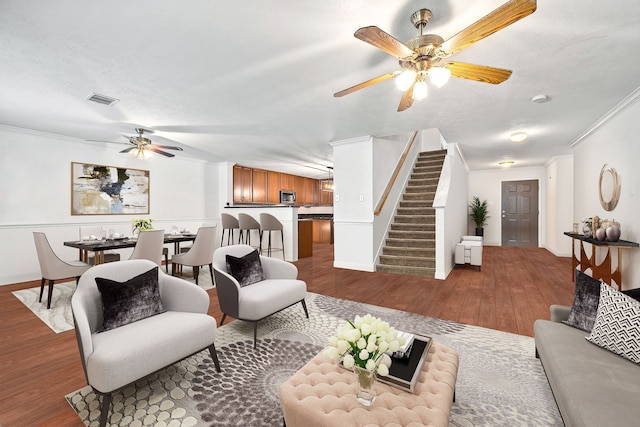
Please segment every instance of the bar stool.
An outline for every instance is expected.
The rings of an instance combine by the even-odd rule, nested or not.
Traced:
[[[251,234],[251,230],[257,230],[259,239],[261,235],[261,226],[259,222],[254,218],[250,215],[243,213],[238,213],[238,219],[240,234],[239,243],[243,243],[251,246],[250,239]],[[261,253],[262,248],[261,247],[261,238],[260,243],[258,247],[254,247]],[[244,240],[243,238],[243,234],[246,230],[246,234],[244,234]]]
[[[221,242],[220,246],[224,246],[223,245],[225,230],[228,230],[228,234],[227,245],[235,244],[234,231],[235,229],[239,229],[239,221],[233,216],[229,214],[223,213],[221,215],[222,231],[222,235]]]
[[[260,237],[261,247],[262,245],[262,238],[265,231],[269,233],[267,249],[267,256],[271,258],[271,251],[282,251],[283,256],[283,260],[285,259],[284,252],[284,239],[283,224],[276,218],[273,215],[265,213],[260,213],[261,239]],[[281,234],[282,248],[272,248],[271,241],[271,232],[279,230]]]

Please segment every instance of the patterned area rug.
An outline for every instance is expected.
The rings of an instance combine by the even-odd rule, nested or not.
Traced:
[[[456,400],[452,407],[450,427],[494,426],[564,426],[540,363],[534,356],[534,343],[532,338],[426,317],[419,315],[308,293],[307,302],[311,318],[306,319],[299,303],[259,323],[257,350],[252,345],[253,327],[249,322],[234,321],[219,328],[216,343],[222,371],[217,373],[206,350],[148,377],[127,388],[115,396],[110,422],[112,426],[282,426],[283,420],[279,400],[279,386],[315,355],[323,349],[328,338],[345,319],[369,313],[382,318],[398,329],[430,336],[459,352],[460,363],[456,388]],[[99,416],[99,401],[88,386],[65,397],[86,425],[97,425]]]
[[[42,302],[38,302],[40,287],[31,288],[12,292],[12,294],[37,316],[41,320],[56,333],[67,331],[74,328],[70,301],[76,287],[75,281],[59,283],[54,284],[52,301],[50,309],[47,309],[47,299],[48,287],[45,286]],[[201,269],[199,276],[199,286],[206,290],[213,288],[212,280],[208,269]],[[190,282],[195,283],[191,272],[191,268],[185,267],[184,275],[179,277]]]

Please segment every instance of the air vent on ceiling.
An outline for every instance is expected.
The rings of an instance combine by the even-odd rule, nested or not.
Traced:
[[[120,100],[108,96],[94,93],[93,92],[84,99],[94,102],[105,105],[111,106],[118,102]]]

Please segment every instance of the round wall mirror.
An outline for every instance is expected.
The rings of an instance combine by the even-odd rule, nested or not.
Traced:
[[[620,195],[620,186],[619,177],[614,168],[607,168],[607,164],[604,164],[601,170],[599,179],[598,190],[600,202],[603,208],[607,211],[612,211],[617,205]]]

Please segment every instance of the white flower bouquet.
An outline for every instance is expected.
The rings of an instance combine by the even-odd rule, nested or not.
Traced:
[[[152,222],[153,222],[153,218],[134,218],[132,221],[132,229],[135,234],[136,230],[140,231],[151,230],[153,229]]]
[[[334,359],[342,357],[342,361],[345,368],[350,368],[357,366],[368,371],[377,371],[378,375],[384,376],[388,375],[391,364],[391,359],[385,352],[396,352],[404,343],[404,338],[398,335],[397,331],[386,322],[385,322],[368,314],[364,316],[356,316],[353,322],[347,320],[346,324],[338,328],[336,335],[329,338],[329,346],[324,353],[328,358]]]

